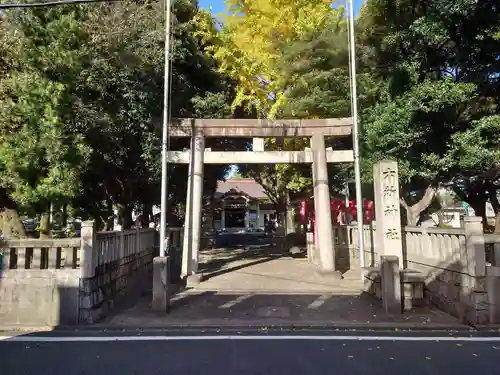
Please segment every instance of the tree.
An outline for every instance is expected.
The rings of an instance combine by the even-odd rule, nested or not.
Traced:
[[[159,203],[160,191],[160,125],[162,118],[163,82],[163,40],[164,36],[162,2],[140,4],[128,3],[103,4],[95,9],[87,26],[92,36],[92,43],[86,48],[94,63],[81,74],[81,84],[91,94],[83,109],[89,131],[94,135],[90,140],[98,152],[94,161],[95,169],[88,171],[92,174],[98,173],[93,179],[102,185],[100,202],[106,202],[99,210],[110,213],[109,206],[118,207],[123,227],[131,226],[131,211],[135,208],[150,216],[152,206]],[[196,26],[193,20],[199,10],[191,0],[177,1],[173,10],[173,36],[170,116],[175,117],[201,117],[228,116],[230,99],[229,94],[230,82],[217,72],[213,62],[203,54],[204,44],[195,36]],[[172,207],[185,200],[187,167],[180,165],[169,165],[169,199]],[[225,166],[205,166],[205,190],[214,191],[217,180],[225,174]],[[170,139],[170,149],[181,149],[190,145],[188,139]],[[216,147],[220,141],[208,140],[207,147]],[[170,223],[176,218],[169,216]]]
[[[479,2],[468,0],[457,3],[452,1],[410,1],[394,2],[386,0],[371,0],[363,10],[358,25],[362,25],[361,40],[363,47],[364,68],[379,78],[386,86],[386,95],[375,105],[363,111],[364,155],[366,164],[371,164],[377,160],[388,157],[396,159],[401,167],[404,189],[403,197],[408,198],[419,190],[424,199],[412,207],[402,202],[407,209],[409,224],[415,224],[420,214],[430,203],[438,183],[447,184],[461,174],[461,162],[459,154],[449,151],[454,147],[450,141],[460,139],[460,134],[474,126],[474,122],[497,112],[499,65],[497,59],[500,53],[498,36],[499,24],[494,1]]]
[[[35,10],[26,13],[12,12],[0,25],[2,31],[1,54],[5,56],[4,74],[0,78],[0,185],[2,200],[0,208],[2,215],[0,230],[6,238],[26,235],[16,211],[19,205],[31,205],[42,215],[41,226],[41,235],[48,235],[48,216],[50,201],[74,197],[80,188],[79,171],[85,166],[89,152],[81,136],[75,136],[67,125],[72,113],[71,87],[66,78],[74,68],[74,61],[78,54],[78,37],[73,20],[79,17],[79,8],[62,7],[58,9],[52,9],[42,15]],[[60,71],[65,78],[57,80],[53,79],[54,71]]]
[[[226,4],[226,15],[221,16],[224,21],[215,27],[216,20],[205,13],[198,18],[200,26],[200,34],[203,38],[214,40],[214,44],[209,50],[213,56],[220,64],[220,71],[226,74],[237,82],[237,93],[233,102],[233,110],[242,105],[249,105],[252,110],[256,109],[259,117],[275,118],[285,99],[285,88],[281,87],[281,73],[277,65],[282,51],[275,48],[278,43],[282,44],[301,39],[312,31],[323,27],[336,11],[331,8],[331,2],[323,0],[319,1],[274,0],[270,1],[258,0],[247,1],[229,0]]]
[[[459,129],[467,119],[462,114],[467,111],[468,104],[474,94],[475,86],[468,84],[457,84],[449,79],[437,81],[429,81],[416,85],[406,93],[386,103],[381,103],[371,109],[371,113],[365,118],[364,127],[364,149],[365,163],[373,165],[377,161],[389,157],[397,160],[400,173],[400,181],[403,188],[403,196],[402,203],[407,212],[408,225],[416,225],[421,213],[429,206],[435,194],[438,181],[449,181],[448,166],[440,167],[435,161],[443,158],[447,148],[448,137]],[[421,192],[416,203],[410,206],[410,198],[415,191]]]
[[[464,131],[454,135],[446,157],[441,162],[446,165],[458,164],[459,171],[455,178],[454,187],[461,199],[467,201],[475,211],[477,216],[483,216],[485,226],[488,226],[485,209],[485,202],[489,200],[495,212],[495,220],[494,233],[500,233],[500,205],[499,201],[500,181],[500,115],[494,115],[484,117],[477,121],[472,122],[471,126]]]
[[[160,129],[163,93],[163,26],[161,2],[121,2],[88,6],[72,6],[11,12],[2,35],[2,61],[11,64],[0,69],[8,69],[10,75],[3,75],[2,95],[2,114],[2,142],[7,142],[0,155],[0,179],[4,193],[2,197],[2,210],[13,215],[11,208],[23,204],[40,206],[39,213],[48,213],[47,202],[70,204],[75,214],[83,218],[94,218],[103,226],[109,227],[113,217],[113,209],[117,208],[124,228],[131,226],[131,211],[136,209],[150,214],[152,205],[159,203],[160,149]],[[175,2],[173,29],[171,115],[176,117],[209,116],[229,112],[224,100],[230,101],[231,83],[217,72],[214,63],[203,54],[203,43],[194,35],[196,26],[193,20],[198,10],[191,0]],[[187,166],[169,166],[169,196],[173,206],[185,198]],[[214,190],[217,179],[225,174],[225,166],[212,166],[206,176],[206,188]],[[187,139],[173,139],[170,147],[180,149],[188,145]],[[34,139],[36,147],[31,150],[29,141]],[[29,174],[19,168],[25,164]]]

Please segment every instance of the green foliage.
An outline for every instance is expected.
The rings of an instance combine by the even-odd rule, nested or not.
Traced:
[[[282,76],[280,84],[287,93],[287,97],[281,115],[286,118],[316,118],[345,117],[350,116],[350,104],[347,32],[347,25],[342,15],[340,8],[327,25],[319,29],[314,30],[302,39],[291,43],[280,43],[279,48],[284,51],[278,64]]]
[[[0,84],[3,90],[11,90],[23,100],[11,101],[6,94],[1,101],[0,114],[0,186],[10,191],[12,199],[21,204],[35,204],[41,201],[51,201],[75,196],[80,187],[79,168],[84,168],[89,150],[82,141],[83,137],[69,134],[64,121],[59,114],[67,99],[64,85],[51,81],[34,73],[29,74],[22,72],[11,75],[10,79],[3,79]]]
[[[107,221],[116,206],[126,218],[134,207],[145,211],[158,202],[160,169],[160,130],[163,96],[163,3],[156,1],[122,2],[6,11],[0,28],[0,217],[6,208],[24,207],[31,212],[45,213],[50,202],[71,205],[76,215]],[[493,196],[499,188],[500,21],[496,1],[454,0],[371,0],[361,9],[357,24],[358,101],[361,117],[363,178],[369,183],[373,163],[386,157],[398,160],[405,196],[435,184],[453,184],[477,211],[489,198],[500,216],[500,205]],[[218,25],[210,14],[199,10],[191,0],[175,1],[173,28],[171,116],[178,117],[217,117],[318,118],[347,116],[351,114],[346,23],[342,8],[334,9],[329,1],[272,0],[230,1],[223,25]],[[301,191],[312,185],[309,166],[258,166],[241,166],[240,171],[259,180],[277,205],[285,204],[287,192]],[[186,194],[187,166],[173,165],[169,167],[171,207],[179,207]],[[266,139],[267,150],[301,150],[309,146],[306,138],[288,139]],[[205,188],[209,197],[227,170],[227,166],[205,166]],[[247,139],[209,139],[206,146],[215,150],[247,148]],[[337,190],[352,176],[351,166],[332,166],[329,173]],[[339,149],[352,148],[351,139],[327,139],[328,146]],[[189,147],[187,139],[171,139],[170,149]]]
[[[8,22],[1,23],[1,41],[4,74],[0,77],[0,188],[5,189],[13,200],[22,205],[38,205],[48,201],[74,197],[81,190],[80,171],[86,167],[90,150],[85,144],[81,135],[74,134],[67,122],[72,113],[71,86],[67,74],[72,72],[77,54],[74,48],[76,40],[74,20],[79,9],[64,7],[57,10],[50,10],[41,18],[36,11],[9,13]],[[60,70],[65,79],[54,80],[54,69]]]
[[[457,133],[453,136],[451,146],[448,152],[446,160],[451,164],[451,160],[456,160],[459,167],[462,172],[496,169],[500,162],[500,115],[494,115],[492,116],[486,116],[477,121],[473,121],[470,126],[466,130]]]
[[[467,104],[475,97],[475,86],[471,84],[458,84],[449,79],[435,81],[429,80],[411,87],[411,89],[387,102],[378,104],[371,108],[363,123],[364,137],[364,155],[371,165],[379,160],[390,158],[397,159],[401,179],[406,183],[423,180],[429,182],[444,176],[451,166],[441,163],[450,137],[464,125],[461,121],[460,114],[467,109]]]
[[[498,38],[500,27],[496,2],[467,0],[457,2],[449,0],[408,1],[371,0],[363,10],[358,24],[362,49],[362,67],[380,80],[387,89],[387,96],[363,111],[364,163],[367,167],[380,158],[392,157],[398,161],[407,192],[435,183],[454,184],[457,192],[473,206],[478,214],[484,213],[485,200],[489,198],[495,207],[497,184],[498,143],[495,135],[499,101],[500,45]],[[369,180],[371,174],[365,173]]]
[[[39,213],[46,211],[50,201],[71,204],[74,215],[106,222],[116,206],[129,225],[131,209],[143,209],[159,203],[161,131],[163,94],[164,40],[163,3],[156,1],[139,2],[127,2],[19,10],[6,12],[6,21],[0,24],[0,73],[0,186],[17,205],[36,207]],[[191,0],[179,0],[174,5],[170,116],[176,117],[226,117],[230,112],[232,83],[217,73],[215,63],[203,53],[207,45],[196,37],[195,17],[199,11]],[[187,167],[169,166],[169,194],[173,206],[185,198]],[[206,170],[206,190],[215,189],[217,179],[225,174],[226,166],[208,166]],[[171,139],[170,149],[181,149],[187,146],[186,139]]]

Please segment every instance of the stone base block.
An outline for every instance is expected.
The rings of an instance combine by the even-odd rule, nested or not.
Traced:
[[[339,271],[331,271],[317,270],[316,273],[322,277],[329,278],[334,281],[341,280],[344,278],[341,272]]]
[[[381,299],[381,289],[380,272],[380,268],[376,267],[363,267],[363,276],[364,290],[365,292],[375,296],[379,299]]]
[[[423,290],[423,283],[402,283],[403,292],[402,290],[403,295],[404,305],[403,303],[404,310],[410,310],[415,307],[419,307],[424,305]]]
[[[152,311],[165,312],[169,309],[169,284],[168,265],[169,257],[155,257],[153,260],[153,282],[152,305]]]
[[[199,273],[195,274],[193,274],[186,277],[186,287],[194,287],[200,284],[204,279],[204,278],[203,274]]]
[[[399,314],[403,312],[403,309],[401,295],[401,274],[399,264],[399,257],[395,256],[381,256],[381,260],[380,260],[382,299],[383,306],[386,313]]]
[[[419,272],[407,269],[401,271],[400,279],[401,283],[401,291],[404,303],[403,305],[404,310],[408,310],[425,305],[424,291],[425,283],[425,277]],[[381,299],[382,297],[381,282],[380,267],[363,267],[364,281],[364,291]]]
[[[405,310],[410,310],[416,307],[423,306],[425,303],[424,297],[425,277],[419,272],[407,269],[401,272],[402,293],[404,302],[403,306]]]
[[[306,254],[302,251],[302,249],[297,246],[292,246],[289,250],[289,255],[293,258],[306,258]]]

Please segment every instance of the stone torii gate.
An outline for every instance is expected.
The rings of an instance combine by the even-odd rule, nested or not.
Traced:
[[[198,260],[200,244],[202,217],[203,177],[204,164],[272,164],[305,163],[312,164],[316,220],[317,242],[320,270],[324,272],[335,272],[335,258],[328,177],[327,163],[353,162],[353,150],[333,150],[325,148],[325,137],[345,137],[352,133],[352,118],[340,118],[336,119],[304,120],[279,120],[275,121],[254,119],[172,119],[170,137],[191,137],[190,150],[180,151],[169,151],[166,158],[169,163],[189,164],[186,212],[183,243],[182,276],[186,278],[188,285],[201,282],[201,276],[198,272]],[[253,151],[213,151],[205,148],[205,137],[226,138],[224,137],[253,138]],[[310,148],[303,151],[264,151],[264,139],[274,137],[310,137]]]

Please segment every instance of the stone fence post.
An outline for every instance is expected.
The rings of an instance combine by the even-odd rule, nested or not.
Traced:
[[[153,280],[152,303],[152,310],[160,312],[167,312],[169,308],[169,271],[169,256],[158,256],[153,259]]]
[[[389,313],[402,314],[401,284],[400,279],[400,274],[399,257],[391,255],[389,256],[381,256],[381,273],[381,286],[382,302],[385,312]]]
[[[490,313],[489,310],[489,302],[490,296],[487,290],[485,237],[483,232],[482,217],[464,217],[465,246],[461,246],[460,255],[460,260],[463,272],[462,281],[462,292],[466,295],[468,295],[467,300],[468,310],[465,315],[466,320],[475,324],[484,324],[488,322]]]
[[[486,259],[485,242],[482,221],[481,217],[472,216],[464,218],[464,227],[466,239],[465,248],[461,249],[460,258],[465,269],[463,270],[468,274],[477,277],[485,277],[486,273]]]
[[[93,310],[93,298],[92,279],[94,279],[96,275],[96,270],[98,263],[98,253],[95,222],[93,221],[83,221],[81,228],[80,268],[79,302],[79,322],[90,323],[94,323],[100,314],[99,310]]]
[[[96,272],[98,253],[97,248],[96,229],[94,221],[83,221],[81,228],[81,238],[80,261],[80,277],[85,279],[94,277]]]
[[[488,266],[486,272],[486,289],[488,297],[488,304],[489,324],[496,324],[500,323],[500,267]]]
[[[311,232],[307,232],[306,235],[306,242],[307,254],[307,258],[309,262],[314,264],[315,261],[314,256],[315,255],[314,252],[315,251],[314,246],[314,234]]]
[[[135,228],[136,234],[136,242],[135,247],[136,245],[136,249],[135,253],[137,254],[141,252],[142,250],[141,235],[141,231],[139,227],[137,227]]]

